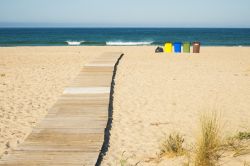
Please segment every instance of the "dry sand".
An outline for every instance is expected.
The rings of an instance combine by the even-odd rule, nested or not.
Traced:
[[[186,161],[185,157],[169,159],[165,158],[158,163],[152,161],[160,150],[160,144],[165,135],[175,132],[180,132],[185,138],[186,146],[194,144],[198,131],[200,114],[205,111],[215,110],[220,112],[225,135],[231,135],[239,131],[250,130],[250,48],[238,47],[203,47],[200,54],[154,54],[154,47],[143,47],[24,47],[0,48],[0,155],[15,146],[18,142],[22,142],[34,126],[39,123],[62,92],[64,87],[74,78],[86,61],[105,51],[121,51],[125,53],[118,67],[116,78],[113,115],[114,119],[111,134],[109,151],[105,157],[102,165],[120,165],[120,160],[128,158],[126,165],[138,163],[141,165],[181,165]],[[227,157],[223,159],[224,165],[243,165],[244,161],[250,162],[250,155],[235,158]]]
[[[201,48],[202,54],[155,54],[152,48],[148,47],[129,49],[125,51],[125,55],[119,64],[116,79],[114,99],[113,122],[113,126],[111,132],[110,147],[106,157],[104,159],[103,165],[120,165],[120,161],[127,159],[126,165],[134,165],[139,162],[139,165],[145,166],[162,165],[162,166],[171,165],[175,166],[183,164],[187,160],[183,157],[170,159],[164,158],[158,163],[154,162],[154,159],[160,151],[160,144],[165,134],[168,135],[174,132],[179,132],[184,136],[187,147],[194,144],[199,130],[199,119],[202,113],[206,111],[215,111],[220,113],[223,132],[225,137],[233,135],[238,131],[250,130],[250,48],[228,47]],[[221,160],[224,165],[243,165],[244,162],[250,164],[250,154],[236,158],[230,157],[226,157]]]
[[[16,146],[16,144],[22,142],[27,135],[31,132],[32,127],[36,125],[46,114],[48,110],[56,101],[58,96],[62,93],[63,89],[68,83],[72,79],[76,76],[84,63],[89,59],[100,53],[100,49],[97,53],[94,48],[90,48],[86,51],[80,47],[14,47],[6,48],[2,47],[0,50],[0,156],[8,151],[8,149]]]

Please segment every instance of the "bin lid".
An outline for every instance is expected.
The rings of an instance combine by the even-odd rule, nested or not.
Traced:
[[[193,42],[193,44],[198,45],[200,45],[200,42]]]

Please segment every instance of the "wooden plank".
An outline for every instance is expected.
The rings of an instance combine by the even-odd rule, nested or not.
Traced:
[[[82,70],[77,77],[70,85],[76,87],[80,86],[89,87],[95,87],[110,86],[113,73],[112,71],[105,72],[101,71],[88,71]]]
[[[99,152],[99,147],[102,146],[103,140],[103,134],[99,133],[100,134],[92,133],[93,134],[85,133],[74,133],[70,132],[68,133],[64,131],[62,132],[56,132],[52,129],[53,133],[49,130],[45,131],[43,130],[42,132],[38,133],[33,133],[27,138],[25,142],[16,148],[15,150],[22,151],[68,151],[95,152]]]
[[[34,128],[32,133],[53,133],[51,132],[59,133],[70,133],[74,134],[77,133],[82,134],[80,133],[93,134],[99,134],[101,133],[102,135],[103,131],[103,128],[100,128],[95,130],[88,128],[85,129],[81,128],[75,128],[74,130],[65,128],[60,129],[58,128],[52,128],[48,129],[44,128]]]
[[[36,126],[24,142],[0,160],[0,165],[9,166],[38,166],[57,166],[61,165],[68,166],[77,166],[79,165],[92,166],[96,164],[104,139],[104,134],[108,119],[108,111],[109,107],[110,91],[114,67],[122,53],[105,53],[89,63],[85,65],[72,83],[66,87],[63,93],[54,106],[49,110],[48,114],[41,123]]]
[[[76,117],[87,116],[89,117],[96,116],[96,114],[100,115],[101,116],[106,116],[108,115],[107,108],[108,110],[108,106],[107,105],[95,106],[96,105],[90,106],[84,106],[84,104],[76,105],[65,105],[63,106],[59,104],[55,105],[54,106],[52,109],[51,108],[47,116],[48,117],[52,117],[56,116],[61,117]]]
[[[70,86],[77,87],[105,87],[110,86],[111,82],[110,82],[112,78],[112,75],[105,75],[89,74],[88,72],[88,75],[84,73],[83,74],[79,74],[77,78],[72,82]],[[97,71],[96,73],[98,73]]]
[[[74,95],[79,94],[109,94],[110,92],[110,87],[74,87],[73,86],[65,88],[63,94],[70,94]]]
[[[61,105],[79,105],[77,104],[84,105],[108,105],[109,103],[109,94],[79,94],[73,95],[63,94],[58,100],[56,103],[56,105],[60,104]]]
[[[91,165],[95,165],[96,160],[99,153],[97,152],[68,152],[48,151],[13,151],[3,159],[1,160],[0,161],[0,165],[11,166],[35,166],[39,165],[48,166],[52,165],[53,166],[76,166]],[[74,160],[71,159],[73,158]]]
[[[44,119],[38,126],[37,124],[37,128],[41,129],[42,128],[46,129],[51,128],[59,128],[72,129],[76,129],[95,128],[105,128],[107,123],[106,120],[107,120],[107,116],[96,116],[95,118],[93,117],[65,117],[63,118],[59,117],[49,118],[49,117]]]
[[[99,66],[98,67],[94,66],[84,66],[84,69],[83,67],[82,71],[89,72],[113,72],[113,69],[115,69],[111,66],[101,66],[103,67]]]

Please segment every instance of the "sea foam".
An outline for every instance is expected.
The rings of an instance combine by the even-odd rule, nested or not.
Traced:
[[[81,43],[85,42],[83,41],[66,41],[68,45],[74,46],[78,46],[82,44]]]
[[[111,42],[106,42],[106,45],[117,46],[129,46],[144,45],[149,45],[153,43],[152,41],[137,42],[123,42],[119,41],[115,42],[109,41]]]

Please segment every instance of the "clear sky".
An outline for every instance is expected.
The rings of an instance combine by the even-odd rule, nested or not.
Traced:
[[[250,27],[250,0],[0,0],[0,27],[12,26],[39,27],[47,26],[62,27],[229,27]]]

